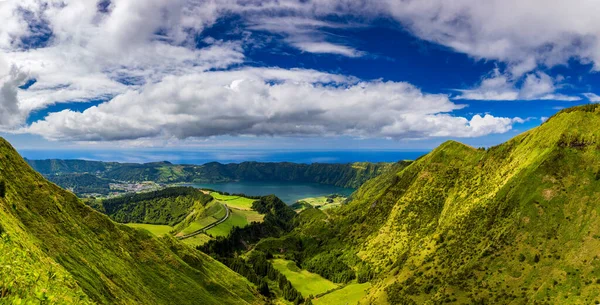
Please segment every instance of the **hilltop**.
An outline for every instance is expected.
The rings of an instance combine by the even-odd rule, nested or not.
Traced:
[[[262,302],[252,284],[220,263],[202,253],[188,248],[172,238],[166,237],[159,239],[147,232],[120,225],[82,203],[72,194],[47,181],[32,169],[27,164],[6,141],[0,138],[0,259],[2,263],[0,275],[0,303],[39,302],[47,301],[64,304],[84,303],[119,304],[230,304],[257,304]]]
[[[372,286],[360,304],[592,304],[600,300],[600,203],[600,105],[590,105],[563,110],[543,124],[500,145],[487,149],[478,149],[453,141],[445,143],[427,155],[406,166],[400,165],[367,182],[354,193],[350,203],[334,210],[307,209],[299,214],[296,229],[281,239],[261,241],[255,248],[273,254],[282,253],[299,266],[339,283],[348,283],[356,278],[360,282],[370,281]]]
[[[600,221],[600,127],[600,106],[592,105],[562,111],[540,126],[488,150],[480,150],[455,142],[448,142],[396,174],[386,184],[375,186],[368,183],[358,192],[355,201],[340,214],[364,217],[360,225],[348,226],[348,234],[364,240],[356,249],[358,256],[377,271],[379,277],[366,302],[388,301],[393,304],[437,302],[474,303],[570,303],[591,304],[600,297],[599,277]]]

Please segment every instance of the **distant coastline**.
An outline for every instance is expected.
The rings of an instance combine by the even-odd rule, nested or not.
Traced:
[[[373,163],[384,162],[395,162],[401,160],[415,160],[429,151],[396,150],[367,150],[345,151],[272,151],[268,150],[262,151],[254,150],[242,151],[227,150],[195,151],[135,150],[103,151],[99,150],[31,150],[25,149],[19,151],[24,157],[30,160],[53,159],[77,159],[110,162],[133,163],[140,163],[168,161],[174,164],[187,164],[200,165],[212,162],[229,163],[239,163],[248,161],[267,162],[319,163],[340,163],[369,162]]]

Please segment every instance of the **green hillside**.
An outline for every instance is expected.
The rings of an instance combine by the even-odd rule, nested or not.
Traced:
[[[0,303],[20,304],[19,299],[30,301],[34,304],[49,299],[54,303],[72,304],[93,302],[107,304],[256,304],[262,302],[250,283],[215,260],[168,237],[157,239],[148,232],[117,224],[79,201],[75,196],[46,181],[43,177],[31,169],[6,141],[0,139],[0,218],[0,226],[2,233],[0,244]]]
[[[254,248],[272,255],[283,255],[305,269],[337,283],[368,282],[373,284],[360,304],[593,304],[600,300],[600,159],[600,105],[592,105],[563,110],[539,127],[524,133],[505,143],[489,149],[476,149],[451,140],[411,164],[396,164],[394,169],[367,182],[354,193],[349,204],[326,212],[309,208],[299,214],[295,221],[297,227],[284,238],[263,240]]]
[[[27,160],[32,167],[44,175],[53,182],[65,188],[73,189],[77,195],[98,194],[106,194],[110,193],[109,183],[117,181],[128,182],[134,182],[153,181],[159,183],[211,183],[241,181],[297,182],[316,183],[352,188],[356,188],[366,181],[383,172],[391,166],[389,163],[375,163],[325,164],[321,163],[303,164],[284,162],[275,163],[245,162],[237,164],[223,164],[215,162],[199,165],[177,165],[166,162],[159,162],[143,164],[120,163],[76,160]],[[91,180],[90,175],[97,178]]]
[[[114,198],[102,200],[101,204],[104,212],[114,220],[120,223],[140,223],[166,225],[173,226],[184,220],[191,210],[194,205],[198,204],[203,207],[214,198],[194,188],[188,187],[174,187],[157,191],[135,194],[126,195]]]

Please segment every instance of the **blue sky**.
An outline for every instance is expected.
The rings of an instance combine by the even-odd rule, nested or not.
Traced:
[[[272,1],[133,1],[1,1],[0,18],[7,23],[0,31],[0,133],[27,156],[77,157],[68,152],[81,151],[80,157],[123,160],[134,151],[147,153],[183,151],[247,151],[250,157],[257,151],[390,151],[426,151],[451,138],[475,146],[493,146],[538,125],[562,108],[600,101],[597,70],[600,51],[599,22],[593,13],[599,8],[585,1],[566,10],[562,1],[488,1],[424,2],[387,0],[374,3],[356,0]]]

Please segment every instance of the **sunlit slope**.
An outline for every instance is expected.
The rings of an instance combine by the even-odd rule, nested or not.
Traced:
[[[595,105],[564,110],[542,125],[503,144],[486,150],[479,150],[454,142],[448,142],[399,172],[380,176],[368,182],[355,193],[353,201],[339,211],[336,220],[337,232],[355,252],[376,271],[375,283],[364,303],[420,304],[459,303],[503,304],[546,303],[591,304],[600,298],[600,218],[600,108]]]
[[[38,287],[44,288],[48,282],[48,291],[68,304],[77,298],[90,299],[98,303],[147,304],[232,304],[261,303],[246,280],[209,257],[192,250],[169,238],[157,239],[147,232],[116,224],[107,217],[84,205],[73,195],[48,182],[40,175],[33,171],[5,140],[0,140],[0,180],[6,183],[6,197],[0,200],[0,225],[11,242],[2,241],[0,256],[4,257],[7,251],[24,251],[31,254],[20,263],[29,271],[40,273],[39,281],[33,284],[27,284],[28,279],[15,281],[14,295],[32,298]],[[56,272],[58,276],[49,276],[49,271]]]

